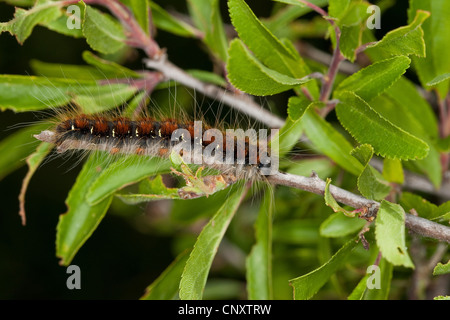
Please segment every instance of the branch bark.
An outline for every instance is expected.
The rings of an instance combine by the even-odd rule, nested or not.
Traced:
[[[321,195],[324,195],[326,183],[316,175],[309,177],[299,176],[291,174],[279,172],[271,176],[268,176],[268,181],[274,184],[287,186]],[[450,227],[445,226],[435,222],[407,213],[405,215],[405,224],[408,229],[422,236],[432,238],[450,243]],[[357,209],[365,207],[370,208],[370,215],[376,215],[381,203],[367,199],[361,196],[335,186],[331,185],[329,189],[331,194],[335,199],[337,201]]]

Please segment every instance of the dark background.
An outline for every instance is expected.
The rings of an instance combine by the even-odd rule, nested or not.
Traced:
[[[174,258],[171,237],[139,230],[129,220],[114,214],[107,214],[98,228],[77,254],[72,263],[81,267],[81,290],[68,290],[66,286],[66,267],[60,266],[55,255],[55,239],[58,216],[66,211],[64,200],[80,169],[80,165],[72,168],[73,164],[57,158],[39,168],[31,181],[26,196],[27,225],[22,227],[18,213],[18,197],[22,181],[27,171],[25,166],[0,181],[1,208],[0,213],[0,299],[137,299],[144,293],[144,289],[165,269]],[[84,39],[75,39],[64,36],[38,26],[23,45],[19,45],[14,37],[6,33],[0,34],[0,74],[33,74],[28,63],[32,59],[56,63],[84,64],[80,54],[89,48]],[[167,47],[171,61],[183,68],[210,69],[211,64],[207,55],[201,49],[197,41],[173,36],[164,32],[158,32],[157,40],[161,47]],[[378,36],[391,29],[406,24],[407,1],[396,1],[395,5],[384,14],[382,22],[383,28]],[[35,121],[37,116],[31,113],[21,114],[5,111],[0,114],[0,138],[2,139],[15,131],[10,126],[18,123]],[[269,15],[272,2],[255,0],[247,1],[258,17]],[[0,21],[4,22],[12,19],[14,8],[0,1]],[[179,11],[186,11],[184,1],[159,1],[164,7],[173,6]],[[139,56],[133,61],[128,61],[128,67],[141,68]],[[226,23],[226,2],[222,0],[222,12]],[[130,210],[143,210],[142,206]]]

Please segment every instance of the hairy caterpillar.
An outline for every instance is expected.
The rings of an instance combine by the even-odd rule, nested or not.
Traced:
[[[269,145],[265,129],[259,129],[259,134],[253,129],[241,130],[230,129],[224,130],[213,128],[200,121],[181,121],[171,118],[158,119],[145,115],[133,119],[108,113],[94,114],[68,114],[60,117],[53,129],[44,131],[34,136],[39,140],[54,144],[58,153],[62,153],[69,150],[102,151],[112,154],[133,154],[150,157],[168,158],[174,153],[182,157],[183,162],[207,167],[221,172],[215,179],[203,180],[214,186],[218,179],[227,186],[239,180],[259,180],[277,170],[277,161],[276,154]],[[183,194],[185,198],[194,197],[189,194]]]

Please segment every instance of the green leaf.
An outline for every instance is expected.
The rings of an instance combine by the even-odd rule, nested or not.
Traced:
[[[317,292],[328,280],[334,273],[340,269],[345,262],[346,262],[357,245],[356,239],[351,239],[341,248],[323,265],[307,274],[291,280],[289,280],[289,284],[294,288],[294,300],[302,300],[309,299],[314,296]]]
[[[290,165],[286,171],[288,173],[304,176],[310,176],[313,171],[323,180],[332,175],[335,171],[336,167],[333,162],[329,159],[324,157],[325,158],[320,158],[304,159],[297,161],[294,163],[290,163]]]
[[[109,197],[96,204],[91,206],[86,200],[86,195],[90,186],[107,167],[107,159],[109,155],[105,154],[98,154],[94,153],[89,158],[84,165],[75,183],[70,191],[66,200],[68,211],[60,217],[57,228],[56,251],[57,256],[61,258],[60,264],[66,266],[70,264],[75,255],[81,247],[92,234],[103,218],[111,203],[112,197]]]
[[[433,300],[450,300],[450,296],[444,296],[441,295],[434,297]]]
[[[185,250],[179,254],[176,258],[161,274],[155,281],[146,288],[145,293],[139,300],[169,300],[175,298],[179,288],[180,279],[190,252],[190,250]]]
[[[438,151],[434,141],[438,138],[438,129],[436,117],[431,107],[419,93],[414,85],[403,76],[390,88],[385,91],[385,93],[372,100],[370,104],[372,108],[395,125],[416,136],[428,144],[430,149],[427,157],[421,160],[404,163],[407,166],[412,166],[414,170],[425,174],[438,189],[442,179],[442,174],[439,151]]]
[[[302,119],[302,124],[306,134],[316,148],[322,153],[326,155],[344,169],[355,175],[359,175],[363,168],[363,167],[355,158],[350,155],[350,153],[353,148],[351,144],[335,129],[327,122],[316,113],[313,107],[309,107]]]
[[[39,24],[51,30],[67,36],[70,36],[76,38],[82,38],[83,36],[81,25],[82,25],[82,19],[84,16],[84,10],[85,8],[84,3],[80,2],[76,4],[71,4],[71,6],[76,5],[79,9],[79,16],[77,11],[63,9],[65,13],[58,18],[49,22],[42,22]],[[69,24],[71,28],[68,27]]]
[[[402,164],[400,160],[395,160],[387,158],[383,160],[383,170],[382,174],[383,176],[387,181],[399,184],[403,184],[404,180],[404,176]]]
[[[188,24],[177,18],[171,15],[156,3],[151,0],[150,5],[152,14],[152,18],[153,22],[157,28],[180,36],[187,37],[194,37],[199,36],[200,31],[194,28]]]
[[[250,53],[241,40],[236,39],[231,42],[229,50],[229,57],[227,64],[228,77],[231,83],[237,88],[250,94],[263,96],[276,94],[291,89],[307,82],[311,79],[308,78],[296,79],[269,68],[264,65],[254,57]]]
[[[329,190],[330,185],[331,183],[331,179],[327,178],[324,192],[324,196],[325,204],[333,209],[334,212],[339,213],[337,212],[342,213],[348,217],[355,217],[355,212],[348,211],[342,208],[337,202],[334,198]]]
[[[409,25],[395,29],[389,32],[379,41],[372,45],[368,46],[368,48],[376,48],[383,52],[383,55],[389,56],[396,55],[394,56],[414,55],[420,57],[425,57],[426,53],[426,47],[424,39],[424,32],[422,28],[422,25],[426,19],[431,15],[428,11],[418,10],[413,20]]]
[[[436,77],[445,73],[450,73],[450,60],[441,52],[446,52],[450,51],[450,44],[448,41],[448,36],[450,33],[450,22],[447,17],[450,13],[450,2],[445,0],[436,0],[432,1],[420,0],[410,0],[410,4],[408,12],[408,20],[411,21],[415,18],[418,10],[425,10],[432,14],[430,18],[425,21],[422,26],[424,33],[424,37],[426,49],[426,55],[423,57],[413,57],[414,66],[417,71],[422,86],[426,87],[426,84],[436,78]],[[449,80],[436,84],[436,89],[441,99],[445,98],[449,90]]]
[[[25,201],[25,195],[30,181],[36,170],[53,148],[53,145],[43,142],[38,147],[35,152],[28,157],[26,161],[28,165],[28,171],[26,175],[23,180],[21,190],[19,196],[19,205],[20,207],[19,214],[22,220],[22,225],[26,225]]]
[[[251,251],[246,260],[246,274],[248,298],[251,300],[268,300],[273,299],[272,290],[272,224],[274,204],[272,202],[273,195],[270,189],[266,189],[264,198],[261,204],[257,219],[255,223],[255,231],[256,241],[251,250]]]
[[[211,83],[222,87],[226,87],[227,85],[227,81],[221,76],[215,73],[203,70],[195,69],[191,69],[189,70],[185,70],[187,73],[196,78],[204,82]]]
[[[324,237],[336,238],[350,235],[360,231],[366,223],[366,221],[362,219],[354,218],[347,216],[342,212],[335,212],[328,217],[320,226],[320,235]]]
[[[374,269],[371,274],[366,274],[361,280],[349,296],[348,299],[351,300],[387,300],[388,298],[391,285],[393,266],[386,259],[382,258],[377,266],[372,265],[379,268]],[[379,286],[377,289],[376,285],[373,289],[368,289],[368,284],[375,286],[375,281],[378,281]],[[373,276],[373,280],[369,278]],[[377,276],[376,271],[378,274]]]
[[[203,229],[198,238],[187,262],[181,278],[179,295],[181,300],[198,300],[202,298],[203,292],[211,265],[220,243],[234,215],[238,208],[244,193],[243,189],[239,188],[232,193],[213,217]]]
[[[0,141],[0,151],[2,155],[0,158],[0,180],[18,168],[25,164],[25,159],[36,150],[38,144],[33,135],[39,133],[43,130],[48,129],[49,124],[38,124],[29,127],[23,128],[11,134],[7,137]]]
[[[192,18],[197,28],[204,32],[204,41],[214,55],[222,61],[227,61],[227,49],[228,45],[223,23],[221,18],[219,6],[219,0],[190,0],[187,2],[191,18]]]
[[[84,80],[100,80],[106,79],[109,75],[91,66],[81,65],[74,65],[53,63],[49,63],[33,59],[30,61],[30,65],[33,70],[34,74],[35,74],[41,77],[52,78],[56,78]]]
[[[445,218],[450,212],[450,201],[444,203],[438,206],[432,203],[418,195],[412,193],[406,192],[402,192],[402,195],[399,201],[405,211],[409,211],[413,209],[418,213],[418,215],[424,218],[433,220]]]
[[[149,20],[150,8],[150,1],[134,0],[127,0],[129,1],[129,5],[131,8],[135,18],[144,32],[148,35],[150,34],[150,27],[149,29],[150,24]]]
[[[318,221],[314,220],[306,219],[289,219],[278,222],[273,225],[273,243],[279,243],[301,245],[316,245],[320,240],[320,235],[318,229],[319,225]]]
[[[259,61],[267,67],[281,74],[298,79],[306,76],[311,73],[308,67],[295,49],[293,51],[293,46],[287,42],[282,42],[273,35],[255,15],[243,0],[230,0],[228,3],[231,21],[239,36],[252,52]],[[312,82],[306,86],[310,92],[314,97],[318,96],[318,90],[316,82]]]
[[[434,138],[438,138],[438,125],[436,116],[431,106],[418,91],[415,85],[405,77],[402,77],[392,85],[392,86],[384,92],[391,99],[396,102],[395,109],[400,109],[400,115],[397,117],[399,121],[394,123],[396,124],[405,130],[414,134],[423,139],[427,137]],[[392,118],[387,118],[391,121],[395,121]]]
[[[432,87],[430,86],[435,86],[441,83],[450,79],[450,73],[445,73],[436,77],[432,80],[425,85]]]
[[[301,21],[297,20],[297,19],[311,12],[313,10],[300,2],[295,0],[291,1],[287,0],[274,0],[282,3],[293,4],[293,6],[286,6],[277,11],[276,13],[271,16],[264,19],[263,22],[266,27],[275,35],[281,38],[280,35],[284,36],[282,37],[291,38],[284,35],[289,34],[290,34],[290,29],[293,29],[295,24]],[[318,31],[320,32],[318,24],[325,26],[323,30],[325,33],[328,27],[328,23],[324,19],[318,18],[320,19],[314,19],[314,23],[312,24],[307,23],[311,30],[307,30],[313,32]],[[315,4],[320,7],[327,5],[328,1],[326,0],[313,0],[308,2]],[[299,30],[297,31],[301,32],[304,30]]]
[[[123,85],[106,84],[102,86],[98,86],[97,91],[92,93],[84,94],[80,93],[73,97],[72,102],[81,108],[84,113],[97,113],[106,111],[122,105],[134,96],[138,89],[132,86]]]
[[[433,270],[433,274],[434,276],[446,274],[450,273],[450,262],[449,260],[446,264],[438,263]]]
[[[84,51],[82,55],[84,61],[89,64],[95,67],[109,78],[142,78],[142,75],[119,64],[99,57],[89,51]]]
[[[117,191],[126,186],[137,182],[147,177],[163,173],[169,172],[170,168],[170,163],[157,158],[150,158],[137,155],[127,155],[125,156],[120,156],[105,169],[102,173],[97,176],[88,189],[86,193],[86,200],[88,203],[93,205],[98,203],[109,197]]]
[[[409,67],[410,59],[404,56],[399,56],[384,60],[379,61],[361,70],[342,81],[336,89],[336,92],[343,91],[351,91],[366,101],[369,101],[380,94],[387,89],[401,77]]]
[[[341,28],[340,49],[343,56],[350,61],[354,62],[356,58],[356,49],[361,45],[362,41],[362,36],[363,28],[360,26],[352,26],[348,27],[343,25]]]
[[[336,97],[342,102],[337,105],[336,110],[337,115],[340,122],[343,126],[359,143],[372,145],[377,154],[387,158],[404,160],[413,159],[421,159],[427,156],[429,149],[428,145],[424,142],[416,137],[396,126],[383,117],[374,110],[363,100],[351,92],[341,92]]]
[[[169,199],[181,199],[178,193],[178,188],[167,188],[163,182],[160,174],[150,181],[147,179],[142,181],[139,188],[140,194],[116,194],[116,196],[126,203],[132,205],[140,203],[154,200]]]
[[[82,25],[82,30],[88,44],[95,50],[105,54],[114,53],[123,48],[126,40],[122,27],[118,21],[114,19],[109,15],[98,10],[90,6],[86,6],[83,27]]]
[[[340,48],[342,55],[352,62],[356,59],[356,55],[355,50],[361,45],[362,39],[362,33],[364,29],[364,23],[368,16],[367,10],[369,3],[362,1],[349,1],[331,1],[328,10],[329,15],[334,18],[335,22],[341,31],[340,44]],[[335,32],[334,27],[330,26],[329,28],[332,38],[333,45],[336,46]]]
[[[274,0],[272,1],[298,6],[306,10],[309,8],[305,4],[298,0]],[[321,7],[327,5],[325,4],[329,1],[323,1],[311,0],[313,1],[308,1]]]
[[[358,183],[358,188],[362,195],[367,198],[373,200],[380,200],[385,198],[390,192],[391,188],[388,182],[383,179],[383,177],[376,169],[369,165],[369,162],[373,156],[374,150],[371,145],[364,144],[352,150],[351,154],[359,160],[364,167],[363,171],[361,173],[358,178],[357,185]]]
[[[36,2],[34,7],[28,10],[25,10],[17,7],[14,15],[14,19],[6,23],[0,23],[0,32],[9,31],[11,34],[16,36],[18,42],[22,44],[31,34],[35,26],[41,23],[48,23],[58,18],[63,14],[60,8],[61,4],[51,1],[40,0]]]
[[[66,105],[75,100],[80,96],[81,101],[88,99],[91,104],[94,102],[102,103],[102,99],[106,99],[103,103],[109,107],[114,107],[119,105],[124,100],[124,96],[130,96],[137,90],[125,84],[111,84],[101,85],[93,80],[84,80],[56,78],[50,78],[30,76],[8,75],[0,75],[0,110],[9,109],[19,112],[32,111],[62,106]],[[88,107],[84,110],[89,113]]]
[[[405,213],[403,209],[400,205],[383,200],[377,213],[375,233],[377,244],[381,251],[385,259],[394,265],[401,266],[400,265],[411,268],[415,267],[408,254],[405,239]]]
[[[301,123],[301,119],[309,106],[311,102],[303,96],[294,96],[289,99],[287,113],[288,111],[288,117],[285,122],[285,123],[278,133],[279,137],[279,158],[287,154],[298,142],[301,137],[303,132]]]
[[[211,217],[219,210],[222,205],[226,200],[229,194],[230,190],[226,189],[215,193],[207,197],[200,197],[195,199],[187,200],[173,200],[173,204],[172,209],[170,213],[170,217],[175,221],[185,223],[191,223],[198,220],[201,217]]]

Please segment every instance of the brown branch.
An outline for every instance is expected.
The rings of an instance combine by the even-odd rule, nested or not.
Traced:
[[[287,186],[310,192],[321,195],[324,194],[326,183],[317,176],[307,177],[279,172],[271,176],[268,176],[268,181],[275,184]],[[450,243],[450,227],[445,226],[428,220],[423,218],[406,213],[405,216],[405,226],[410,230],[422,236],[431,238]],[[335,186],[331,185],[329,189],[331,194],[337,201],[355,208],[361,208],[365,207],[369,208],[371,217],[375,215],[379,209],[380,203],[365,198]]]

